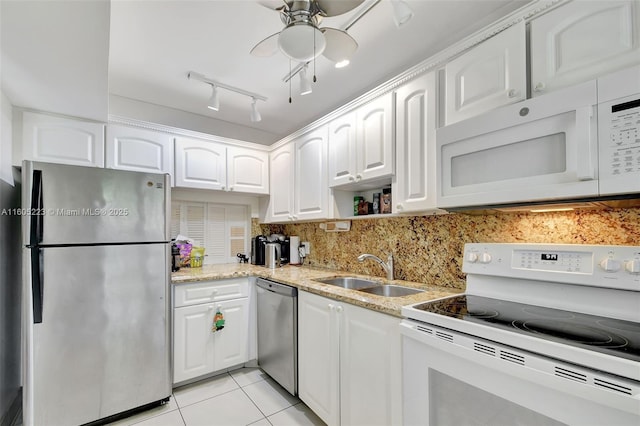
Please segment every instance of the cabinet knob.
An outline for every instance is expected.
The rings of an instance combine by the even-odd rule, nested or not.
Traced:
[[[349,181],[353,181],[355,180],[354,176],[350,175],[349,174],[348,179]]]
[[[229,191],[233,191],[234,189],[233,185],[232,187],[231,185],[229,188]]]
[[[291,220],[293,220],[293,216],[292,215],[288,215],[288,219]]]
[[[358,173],[356,176],[356,181],[360,181],[362,179],[362,175]]]
[[[516,90],[512,89],[510,89],[507,94],[509,98],[513,98],[517,96],[518,96],[518,92]]]
[[[337,313],[341,313],[343,311],[343,307],[341,306],[337,306],[336,309]]]
[[[292,220],[294,220],[298,219],[298,216],[297,215],[293,215],[292,218]]]
[[[403,205],[401,204],[397,204],[396,208],[399,210],[402,210],[403,209]]]
[[[221,190],[226,190],[226,187],[225,186],[221,186]]]
[[[332,304],[328,304],[328,310],[330,310],[330,311],[334,309],[334,305]]]
[[[534,91],[536,92],[540,92],[544,90],[546,87],[546,85],[542,82],[538,82],[534,87]]]

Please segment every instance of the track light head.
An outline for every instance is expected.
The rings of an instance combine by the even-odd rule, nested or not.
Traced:
[[[312,93],[312,89],[310,80],[307,73],[307,64],[305,64],[301,70],[300,73],[300,95],[306,95]]]
[[[261,120],[261,116],[258,110],[257,109],[256,100],[257,102],[256,98],[252,98],[251,111],[251,121],[254,122],[260,122]]]
[[[219,111],[219,99],[217,87],[214,85],[212,85],[212,94],[209,100],[207,107],[212,110],[215,111]]]

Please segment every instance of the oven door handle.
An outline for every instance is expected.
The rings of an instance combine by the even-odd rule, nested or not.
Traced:
[[[596,177],[596,172],[594,152],[595,145],[594,136],[591,128],[592,124],[593,110],[593,106],[585,106],[575,110],[576,148],[576,152],[577,166],[576,170],[577,178],[581,181],[594,180]]]

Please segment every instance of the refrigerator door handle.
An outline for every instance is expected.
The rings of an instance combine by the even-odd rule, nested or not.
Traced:
[[[33,319],[34,323],[42,323],[43,311],[43,256],[42,249],[34,246],[31,250],[31,271],[32,291]]]
[[[42,179],[42,170],[33,170],[33,177],[31,198],[30,221],[30,242],[29,240],[30,247],[35,247],[43,240],[43,221],[44,213]]]

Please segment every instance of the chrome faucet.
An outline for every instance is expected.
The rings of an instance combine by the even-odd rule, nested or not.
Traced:
[[[362,254],[357,258],[360,263],[367,259],[371,259],[375,261],[381,265],[386,272],[388,280],[394,280],[394,264],[393,255],[391,254],[388,255],[386,263],[376,256],[371,254],[366,254]]]

